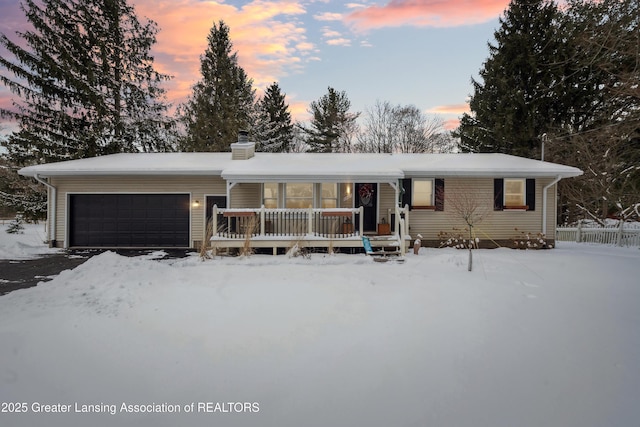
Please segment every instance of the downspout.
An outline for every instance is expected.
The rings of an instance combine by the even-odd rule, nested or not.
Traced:
[[[549,184],[543,188],[543,198],[542,203],[543,201],[542,224],[542,232],[546,237],[547,231],[547,193],[548,189],[559,182],[562,178],[559,174],[556,179]]]
[[[228,208],[232,207],[231,206],[231,197],[230,199],[231,194],[231,190],[235,187],[237,183],[235,182],[231,182],[227,181],[227,188],[226,195],[227,201],[226,199],[227,207]]]
[[[44,185],[51,190],[51,202],[49,208],[51,210],[50,225],[49,223],[48,237],[49,243],[51,247],[56,247],[56,241],[55,237],[56,229],[56,222],[57,200],[57,188],[49,183],[45,180],[41,178],[38,174],[35,174],[34,177],[38,182]]]

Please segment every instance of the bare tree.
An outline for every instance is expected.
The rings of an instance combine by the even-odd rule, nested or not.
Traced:
[[[398,107],[395,114],[397,123],[398,141],[396,147],[397,151],[404,153],[433,153],[437,135],[444,130],[444,121],[438,116],[432,115],[428,116],[422,112],[415,106],[410,105],[408,106]]]
[[[363,130],[358,136],[356,146],[357,151],[363,152],[380,153],[391,153],[395,144],[395,137],[394,108],[390,102],[377,100],[373,107],[365,109]]]
[[[472,249],[477,246],[478,242],[474,236],[474,227],[480,223],[490,214],[491,210],[486,201],[492,199],[485,194],[461,186],[448,192],[448,197],[444,199],[446,204],[445,209],[451,212],[457,218],[463,221],[467,228],[469,241],[468,247],[469,251],[468,271],[472,271],[473,258]]]
[[[639,201],[640,187],[640,135],[633,124],[623,125],[618,123],[599,128],[592,131],[573,135],[550,145],[550,153],[553,159],[562,159],[566,162],[577,166],[584,170],[583,176],[561,181],[559,190],[568,220],[572,221],[580,217],[586,216],[604,225],[604,220],[611,214],[621,214],[622,206],[630,206]]]
[[[402,106],[393,106],[387,101],[377,101],[374,106],[365,110],[363,130],[358,134],[355,150],[361,152],[390,153],[424,153],[441,152],[439,144],[446,141],[441,137],[444,132],[444,121],[438,116],[425,114],[414,105]]]

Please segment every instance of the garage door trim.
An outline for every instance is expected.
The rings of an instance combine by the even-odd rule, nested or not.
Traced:
[[[113,246],[121,249],[125,248],[138,249],[162,248],[183,249],[187,249],[191,247],[192,239],[192,221],[193,193],[188,191],[174,191],[170,192],[148,191],[75,191],[66,193],[64,210],[65,216],[65,228],[64,233],[65,239],[64,246],[66,249],[76,247],[80,248],[85,246],[71,246],[71,222],[72,224],[71,200],[72,196],[81,195],[177,195],[188,196],[189,200],[188,217],[188,240],[186,246]],[[103,248],[108,248],[108,246],[100,246]]]

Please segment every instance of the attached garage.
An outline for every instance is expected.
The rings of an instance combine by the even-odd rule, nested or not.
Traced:
[[[190,246],[190,194],[68,194],[68,234],[70,247],[155,247],[159,248],[174,247],[186,248]]]

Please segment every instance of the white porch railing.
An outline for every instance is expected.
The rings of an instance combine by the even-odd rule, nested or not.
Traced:
[[[303,209],[268,209],[264,207],[253,209],[222,209],[214,205],[212,213],[213,237],[236,239],[241,238],[262,236],[273,237],[302,236],[310,236],[332,238],[351,238],[363,235],[363,208]]]
[[[640,229],[634,228],[624,228],[624,222],[622,226],[610,227],[584,227],[579,224],[577,227],[558,227],[556,230],[556,241],[565,241],[606,244],[619,246],[640,247]]]

